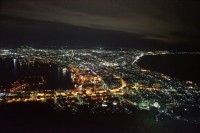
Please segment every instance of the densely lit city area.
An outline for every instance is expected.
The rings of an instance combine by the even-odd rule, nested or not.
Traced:
[[[195,109],[200,110],[200,87],[191,81],[181,81],[163,74],[150,71],[142,68],[137,65],[138,60],[142,57],[146,55],[180,54],[193,54],[184,52],[174,53],[167,51],[158,51],[154,52],[146,51],[141,51],[133,49],[125,50],[104,50],[103,48],[87,49],[68,49],[64,48],[60,49],[36,49],[29,47],[23,47],[15,49],[0,49],[0,56],[1,60],[8,59],[12,60],[13,67],[13,71],[17,71],[18,68],[26,66],[32,66],[43,67],[44,65],[50,67],[56,67],[64,78],[68,76],[72,85],[60,86],[61,87],[47,86],[48,82],[43,75],[25,76],[15,80],[14,82],[9,85],[1,84],[0,80],[0,104],[8,104],[16,102],[33,102],[35,101],[48,103],[57,110],[65,110],[69,111],[73,114],[79,113],[81,111],[88,110],[91,114],[100,113],[125,113],[130,115],[133,113],[132,108],[140,110],[156,110],[155,121],[159,121],[163,119],[173,119],[193,123],[200,123],[200,119],[184,115]]]

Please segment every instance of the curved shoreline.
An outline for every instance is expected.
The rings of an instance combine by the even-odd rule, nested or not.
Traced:
[[[198,65],[198,61],[195,60],[199,60],[200,60],[197,56],[199,57],[200,55],[198,54],[167,54],[165,55],[145,55],[140,58],[136,64],[141,68],[150,70],[153,72],[159,73],[178,79],[182,81],[191,81],[199,85],[200,85],[200,82],[198,77],[200,73]],[[192,59],[188,56],[194,56]],[[194,58],[195,56],[195,59]],[[188,62],[190,63],[187,63]]]

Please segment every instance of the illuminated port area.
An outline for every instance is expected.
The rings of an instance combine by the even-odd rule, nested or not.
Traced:
[[[134,113],[131,109],[146,110],[156,110],[155,119],[158,122],[165,117],[172,119],[193,123],[200,123],[199,118],[187,117],[181,115],[188,112],[192,109],[200,110],[200,87],[196,84],[190,81],[181,81],[163,74],[150,71],[139,67],[137,63],[140,58],[146,55],[153,55],[174,54],[167,51],[146,52],[133,49],[125,50],[103,50],[102,48],[90,49],[36,49],[28,47],[15,49],[0,49],[0,59],[6,59],[8,58],[13,60],[14,67],[26,65],[32,66],[36,63],[46,64],[50,67],[57,66],[61,71],[64,78],[68,72],[73,85],[70,87],[68,86],[51,88],[46,87],[47,81],[42,75],[36,76],[23,77],[14,81],[11,85],[5,86],[0,84],[0,104],[8,104],[18,102],[31,102],[36,101],[50,104],[55,110],[65,110],[69,111],[73,114],[76,114],[83,110],[89,110],[89,113],[93,114],[100,113],[125,113],[129,115]],[[175,54],[195,54],[181,52]]]

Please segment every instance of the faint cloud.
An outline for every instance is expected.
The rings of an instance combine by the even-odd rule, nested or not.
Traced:
[[[165,42],[172,43],[180,42],[185,40],[184,36],[175,35],[170,33],[176,32],[178,33],[188,28],[183,25],[177,15],[179,13],[175,12],[176,15],[174,16],[170,11],[176,11],[174,5],[166,7],[170,9],[165,9],[165,6],[157,1],[155,2],[141,2],[137,0],[134,2],[129,2],[117,1],[115,2],[107,0],[97,1],[98,0],[91,1],[87,0],[83,2],[79,0],[75,1],[69,0],[68,1],[62,0],[57,1],[47,0],[42,0],[38,1],[34,0],[21,0],[11,1],[7,2],[4,0],[3,4],[1,8],[0,14],[6,15],[10,15],[20,17],[42,21],[47,21],[61,23],[69,24],[77,26],[89,27],[90,28],[110,30],[121,31],[140,35],[145,37],[143,39],[157,40]],[[136,6],[139,5],[139,7]],[[163,7],[163,9],[160,8]]]

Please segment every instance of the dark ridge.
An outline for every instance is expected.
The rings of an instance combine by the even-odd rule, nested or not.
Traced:
[[[0,124],[1,133],[6,133],[17,132],[24,133],[28,132],[33,133],[48,132],[55,133],[53,132],[66,133],[64,132],[71,133],[88,132],[101,133],[99,132],[109,133],[113,132],[118,133],[126,132],[127,133],[132,133],[133,131],[136,133],[147,133],[145,132],[154,133],[161,133],[159,132],[168,133],[189,133],[187,132],[197,133],[200,131],[200,127],[197,125],[193,125],[188,123],[177,121],[169,120],[165,120],[157,122],[155,120],[155,111],[147,111],[135,110],[133,109],[134,113],[130,116],[121,114],[120,115],[116,114],[99,114],[93,115],[95,114],[82,113],[75,115],[70,114],[67,110],[61,111],[57,111],[52,109],[48,104],[42,103],[30,102],[32,103],[15,103],[11,104],[1,105],[0,111],[0,115],[1,119]]]

